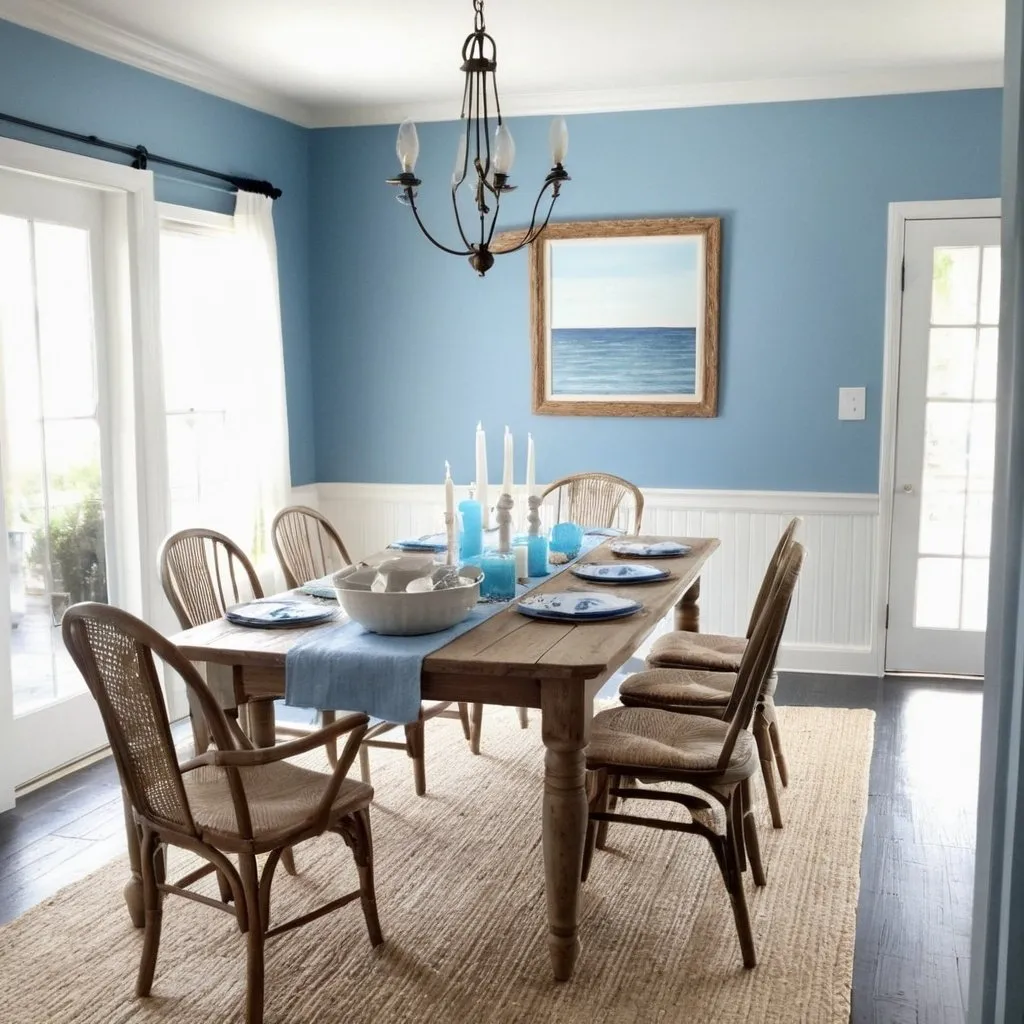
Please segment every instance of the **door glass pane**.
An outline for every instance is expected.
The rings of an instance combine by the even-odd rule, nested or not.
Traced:
[[[1000,284],[1001,268],[1001,248],[997,246],[984,247],[982,263],[980,314],[980,322],[984,324],[995,325],[999,323]]]
[[[971,398],[975,361],[975,351],[977,332],[974,328],[931,328],[929,340],[927,394],[929,398]]]
[[[963,564],[963,604],[961,628],[974,631],[985,631],[987,623],[987,612],[989,560],[985,559],[967,559]]]
[[[982,400],[994,400],[996,396],[998,328],[983,328],[978,332],[979,336],[977,359],[974,382],[974,398]]]
[[[74,601],[108,599],[99,427],[96,415],[96,370],[89,235],[83,230],[0,216],[0,381],[4,409],[0,422],[0,467],[3,473],[12,614],[12,664],[16,716],[84,690],[85,684],[62,644],[59,627],[63,610]]]
[[[954,629],[959,628],[961,608],[961,560],[956,558],[919,558],[914,623],[917,628],[931,628]]]
[[[933,258],[933,277],[931,323],[937,325],[972,325],[977,323],[979,306],[979,275],[981,251],[976,245],[952,248],[935,248]]]

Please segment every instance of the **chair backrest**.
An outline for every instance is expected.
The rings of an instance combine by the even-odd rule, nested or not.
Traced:
[[[787,551],[802,523],[802,517],[793,517],[781,535],[765,572],[749,618],[746,636],[749,640],[764,609],[775,583]]]
[[[191,628],[220,618],[228,606],[264,596],[261,584],[253,566],[239,546],[225,535],[205,528],[190,528],[173,533],[164,541],[158,556],[159,572],[164,591],[183,629]]]
[[[596,527],[614,527],[624,499],[631,498],[632,510],[631,534],[640,534],[644,503],[643,494],[637,486],[618,476],[597,472],[570,475],[555,481],[546,488],[542,495],[542,501],[554,508],[555,521],[571,521],[583,526]]]
[[[279,511],[273,521],[271,534],[273,546],[289,588],[295,588],[351,564],[351,559],[339,534],[327,518],[315,509],[305,506],[290,506]]]
[[[776,661],[781,640],[804,557],[804,548],[800,543],[793,541],[784,556],[774,585],[742,657],[736,683],[725,716],[730,723],[719,761],[719,769],[727,767],[740,731],[749,727],[756,702]]]
[[[220,750],[234,748],[226,718],[194,667],[156,631],[127,612],[108,605],[90,602],[73,605],[62,616],[62,633],[65,644],[99,706],[121,781],[135,810],[149,820],[194,837],[197,833],[182,781],[156,667],[153,652],[181,676],[207,720],[213,741]],[[239,781],[239,795],[244,799]]]

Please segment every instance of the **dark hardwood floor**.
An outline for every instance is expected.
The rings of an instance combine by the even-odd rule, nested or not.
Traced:
[[[932,680],[783,674],[777,699],[783,704],[871,708],[877,712],[876,731],[862,859],[853,987],[852,1024],[963,1024],[969,959],[981,701],[981,686]],[[15,809],[0,815],[0,923],[7,922],[124,851],[121,793],[109,758],[21,798]]]

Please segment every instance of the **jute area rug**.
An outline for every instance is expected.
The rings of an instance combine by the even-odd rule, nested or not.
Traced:
[[[554,984],[548,965],[540,826],[542,755],[538,717],[522,732],[511,709],[486,710],[483,757],[472,757],[457,722],[436,719],[427,726],[428,797],[416,798],[405,753],[372,752],[376,801],[372,811],[379,909],[386,944],[371,950],[358,902],[267,943],[267,1024],[395,1022],[558,1022],[562,1024],[848,1022],[859,868],[874,717],[871,711],[786,707],[779,712],[793,779],[782,797],[786,828],[773,831],[763,805],[758,818],[769,885],[757,891],[747,875],[749,905],[760,962],[752,972],[743,970],[729,902],[709,848],[701,838],[614,824],[583,891],[580,930],[583,948],[573,981]],[[152,998],[133,997],[142,934],[130,926],[121,897],[127,863],[121,859],[66,890],[0,931],[0,1020],[6,1024],[200,1024],[242,1020],[245,944],[230,916],[169,896]],[[298,878],[278,872],[273,887],[279,918],[355,887],[353,861],[339,838],[330,836],[297,849]],[[190,860],[179,852],[170,862],[171,876]]]

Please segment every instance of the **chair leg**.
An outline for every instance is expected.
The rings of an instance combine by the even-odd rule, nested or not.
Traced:
[[[239,857],[240,874],[248,912],[246,1010],[245,1024],[263,1024],[264,1008],[264,949],[266,925],[261,915],[261,904],[259,878],[256,857],[242,853]]]
[[[379,920],[375,895],[373,867],[372,838],[369,809],[363,809],[352,815],[353,832],[355,839],[353,851],[360,883],[360,897],[370,941],[372,946],[376,946],[384,942]]]
[[[595,844],[597,849],[604,850],[606,845],[609,822],[599,822],[597,824]],[[610,812],[614,811],[618,801],[618,798],[612,794],[608,794],[605,809]],[[622,781],[621,776],[617,775],[610,775],[608,781],[608,788],[613,789],[619,787]]]
[[[769,697],[765,704],[765,712],[768,722],[769,733],[782,787],[788,787],[789,783],[788,765],[784,755],[778,726],[774,701]]]
[[[406,750],[413,763],[415,792],[419,796],[425,795],[426,790],[424,744],[424,724],[422,719],[416,722],[405,726],[406,744]]]
[[[151,991],[159,947],[162,923],[162,906],[161,895],[157,887],[159,870],[156,863],[157,856],[162,856],[159,849],[157,836],[149,828],[144,828],[141,849],[141,868],[145,917],[143,950],[137,979],[136,994],[140,997],[148,996]]]
[[[779,829],[783,827],[783,822],[778,794],[775,781],[774,759],[766,719],[759,704],[753,718],[752,729],[758,750],[764,784],[769,807],[774,828]]]
[[[756,824],[752,808],[750,779],[744,779],[740,785],[740,801],[742,812],[742,828],[744,844],[751,867],[753,878],[757,886],[763,886],[767,883],[762,861]]]
[[[477,703],[471,704],[471,731],[470,744],[472,754],[480,755],[480,749],[483,711],[483,704]]]
[[[602,769],[594,773],[593,780],[594,786],[589,805],[590,812],[603,812],[607,810],[609,797],[609,778],[607,770]],[[581,874],[581,882],[585,882],[588,877],[592,862],[597,836],[598,828],[606,822],[596,822],[588,818]]]
[[[471,726],[469,710],[469,705],[464,702],[458,702],[458,713],[464,736],[467,741],[471,741]]]
[[[362,744],[359,749],[359,756],[360,776],[363,783],[370,784],[371,780],[369,753],[369,748]]]
[[[524,707],[519,707],[517,710],[520,726],[523,729],[528,729],[529,725],[529,716],[528,709]]]
[[[736,815],[733,810],[732,802],[739,799],[738,791],[734,791],[730,799],[730,803],[726,810],[727,832],[723,842],[722,859],[723,876],[732,906],[745,969],[753,969],[757,964],[755,946],[746,903],[742,871],[740,867],[740,848],[742,838],[736,834]]]
[[[332,770],[337,767],[338,755],[337,739],[332,739],[326,745],[326,753],[329,764]],[[321,712],[321,727],[325,728],[333,724],[336,720],[336,712],[332,710],[326,710]]]
[[[282,850],[281,857],[281,862],[288,874],[293,876],[297,876],[297,870],[294,858],[293,848],[287,847]]]

